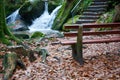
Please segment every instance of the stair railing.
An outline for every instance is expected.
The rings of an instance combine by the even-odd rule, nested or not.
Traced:
[[[79,0],[77,4],[76,4],[74,8],[73,6],[73,9],[71,11],[72,19],[72,23],[74,23],[74,17],[73,19],[74,15],[74,12],[75,10],[78,6],[82,0]]]

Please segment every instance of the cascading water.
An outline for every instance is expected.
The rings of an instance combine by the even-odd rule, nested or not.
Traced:
[[[18,9],[6,18],[8,25],[10,23],[14,23],[16,20],[20,18],[19,11],[19,9]]]
[[[7,25],[11,28],[11,30],[15,31],[24,30],[28,30],[28,29],[22,20],[20,19],[21,17],[19,13],[19,10],[21,9],[18,9],[6,18]]]
[[[52,12],[53,13],[49,14],[48,9],[48,1],[46,0],[45,3],[45,9],[42,15],[38,18],[34,20],[31,26],[26,27],[26,25],[25,25],[23,20],[21,20],[22,15],[21,17],[19,14],[19,10],[21,9],[18,9],[9,16],[6,18],[8,26],[10,26],[10,29],[11,27],[14,31],[18,30],[17,31],[21,30],[21,28],[25,30],[28,30],[29,27],[29,32],[33,32],[38,31],[45,32],[45,34],[47,30],[49,32],[50,31],[55,18],[58,10],[62,7],[60,6],[56,7]],[[30,2],[34,2],[34,0],[30,0]]]
[[[53,11],[50,15],[48,12],[48,3],[49,2],[45,1],[45,10],[43,14],[38,18],[34,20],[32,25],[30,27],[29,25],[30,32],[39,31],[47,30],[51,30],[52,25],[57,13],[57,11],[62,7],[60,6],[59,6],[53,10]]]

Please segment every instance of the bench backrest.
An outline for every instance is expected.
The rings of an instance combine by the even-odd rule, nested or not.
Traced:
[[[89,24],[82,24],[84,25],[76,24],[66,24],[64,27],[64,29],[78,29],[80,27],[78,26],[83,26],[83,28],[106,28],[111,27],[112,28],[116,27],[120,27],[120,23],[102,23],[100,24],[93,23]]]
[[[83,28],[112,28],[119,27],[120,28],[120,23],[107,23],[105,24],[88,24],[80,25],[76,24],[72,25],[65,25],[65,27],[63,28],[68,29],[72,29],[73,30],[74,29],[79,31],[73,32],[66,32],[65,31],[64,36],[69,37],[77,37],[77,42],[81,42],[81,40],[84,45],[85,44],[94,43],[103,43],[107,42],[105,43],[110,42],[120,42],[120,37],[119,35],[119,37],[117,37],[109,39],[102,39],[88,40],[83,40],[83,42],[82,39],[83,36],[97,35],[101,35],[114,34],[119,34],[120,35],[120,30],[120,29],[114,30],[110,30],[100,31],[91,31],[93,32],[89,31],[83,31]],[[63,44],[71,44],[71,42],[69,43],[68,42],[66,43]],[[74,42],[72,42],[72,43],[76,43]]]
[[[105,23],[107,24],[103,23],[105,24],[88,24],[80,25],[76,24],[70,25],[66,25],[65,24],[64,29],[69,29],[70,31],[70,29],[74,30],[78,30],[80,28],[78,27],[87,28],[113,28],[117,27],[115,28],[119,27],[120,29],[120,23]],[[110,34],[120,34],[120,30],[108,30],[104,31],[91,31],[93,32],[89,31],[83,31],[82,35],[84,36],[95,35],[99,35],[103,34],[101,35]],[[76,34],[79,32],[65,32],[64,35],[69,37],[73,37],[78,35]]]

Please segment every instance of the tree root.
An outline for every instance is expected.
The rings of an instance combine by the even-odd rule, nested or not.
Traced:
[[[24,64],[20,58],[19,58],[15,52],[9,52],[5,54],[4,57],[3,63],[4,71],[5,71],[3,80],[8,80],[12,77],[13,73],[15,70],[17,66],[19,66],[23,69],[25,70],[26,68]]]

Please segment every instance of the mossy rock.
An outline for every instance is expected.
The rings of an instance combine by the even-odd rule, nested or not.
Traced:
[[[17,37],[20,39],[29,39],[29,35],[25,34],[14,34],[16,38]]]
[[[61,5],[61,0],[49,0],[48,5],[48,12],[51,13],[57,6]]]
[[[32,21],[36,18],[40,16],[44,11],[45,5],[44,7],[44,2],[40,0],[36,0],[39,1],[34,3],[34,4],[28,1],[23,5],[21,7],[19,13],[21,16],[23,21],[24,20],[26,23],[31,24],[32,24]]]
[[[34,32],[31,36],[31,38],[40,38],[46,36],[41,32]]]
[[[24,21],[30,25],[31,24],[33,23],[31,22],[37,18],[42,15],[45,9],[45,2],[42,0],[35,0],[34,2],[26,1],[24,5],[21,6],[19,13],[21,16],[23,21]],[[51,0],[48,2],[48,12],[50,13],[59,5],[58,2],[54,1],[53,3]],[[59,1],[61,0],[56,0]]]

